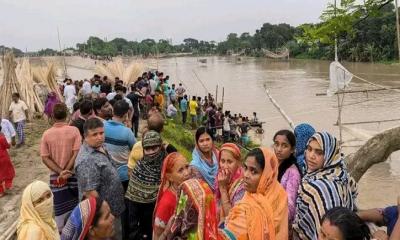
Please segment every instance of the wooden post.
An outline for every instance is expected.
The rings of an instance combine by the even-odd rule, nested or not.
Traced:
[[[221,108],[224,109],[223,107],[224,103],[224,86],[222,89],[222,101]]]
[[[63,56],[64,70],[64,78],[68,77],[67,76],[67,68],[65,58],[65,53],[64,51],[64,55],[62,50],[61,48],[61,44],[59,30],[57,26],[57,31],[58,37],[59,47],[60,51]]]
[[[400,22],[399,15],[398,0],[394,0],[395,2],[396,19],[397,36],[398,49],[399,61],[400,63]]]
[[[218,103],[218,83],[216,86],[215,102],[217,105]]]
[[[342,135],[342,106],[340,100],[340,94],[337,94],[338,108],[338,115],[337,124],[339,127],[339,145],[340,147],[343,142]]]

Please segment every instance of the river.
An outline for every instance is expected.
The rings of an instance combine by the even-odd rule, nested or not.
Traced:
[[[224,88],[224,109],[230,110],[234,113],[241,113],[250,117],[256,111],[260,120],[267,122],[264,126],[265,133],[261,136],[256,136],[261,143],[268,146],[272,144],[271,138],[275,132],[289,126],[266,96],[263,85],[269,89],[271,94],[295,124],[306,122],[311,124],[318,130],[329,131],[339,137],[338,127],[334,126],[337,120],[338,113],[336,97],[316,96],[316,94],[326,92],[329,82],[328,77],[329,61],[305,60],[275,61],[258,58],[241,58],[240,62],[237,58],[213,57],[207,57],[207,63],[200,63],[196,57],[182,57],[153,60],[143,60],[148,66],[157,67],[168,75],[174,83],[182,82],[190,95],[205,96],[207,91],[215,95],[217,84],[219,89],[218,94],[218,101],[222,101],[222,88]],[[397,151],[386,162],[372,166],[359,182],[359,204],[361,208],[381,207],[395,204],[397,195],[400,195],[400,155]],[[392,91],[381,91],[377,92],[350,94],[345,95],[342,122],[369,121],[400,118],[400,93]],[[400,66],[391,65],[364,63],[344,63],[343,65],[351,72],[374,83],[392,87],[400,87]],[[366,134],[373,134],[398,125],[400,122],[386,122],[351,126]],[[91,71],[71,67],[68,72],[75,79],[91,76]],[[350,85],[351,90],[374,88],[354,78]],[[345,147],[343,151],[347,154],[356,151],[357,147]],[[349,139],[351,135],[344,131],[343,140]],[[72,65],[76,66],[78,61],[74,59]],[[91,67],[86,62],[84,68]]]

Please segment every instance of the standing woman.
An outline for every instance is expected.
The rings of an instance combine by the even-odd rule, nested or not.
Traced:
[[[245,193],[245,190],[243,178],[243,171],[241,159],[241,153],[239,149],[236,144],[232,143],[226,143],[221,146],[219,157],[219,172],[217,178],[218,179],[216,187],[216,196],[218,207],[218,216],[221,222],[227,217],[231,209],[236,203],[242,199]]]
[[[53,199],[53,195],[48,185],[41,181],[35,181],[28,185],[23,192],[20,212],[19,223],[17,227],[17,232],[18,240],[24,240],[28,239],[33,240],[56,240],[60,239],[59,233],[57,227],[54,217]]]
[[[12,183],[15,176],[15,170],[10,158],[8,151],[10,147],[9,143],[8,143],[6,138],[3,133],[4,132],[1,132],[2,128],[0,124],[0,198],[4,196],[6,191],[7,190],[12,188]]]
[[[172,216],[174,215],[177,203],[180,185],[189,178],[190,174],[188,161],[186,159],[182,154],[175,152],[171,153],[164,159],[161,174],[161,182],[159,190],[155,209],[154,213],[153,230],[153,239],[165,239],[166,235],[165,231],[168,223]]]
[[[249,152],[244,163],[244,184],[246,192],[242,200],[235,205],[231,210],[226,220],[225,227],[223,231],[228,236],[233,234],[235,239],[248,240],[252,239],[273,240],[279,240],[288,239],[288,209],[287,196],[285,191],[277,180],[279,163],[274,153],[266,148],[256,148]]]
[[[136,164],[130,176],[128,188],[125,195],[129,218],[128,223],[129,221],[129,239],[139,239],[143,238],[152,239],[153,228],[153,214],[161,181],[161,173],[163,161],[166,155],[166,150],[164,149],[160,133],[150,130],[143,135],[142,145],[143,147],[143,157]]]
[[[192,172],[193,177],[203,179],[207,183],[214,193],[215,189],[215,184],[216,178],[218,171],[218,150],[215,148],[211,132],[204,127],[201,127],[197,129],[195,136],[196,146],[192,153],[192,160],[190,164]]]
[[[49,93],[48,94],[45,104],[44,114],[47,116],[49,122],[52,117],[53,115],[53,109],[56,104],[60,102],[60,101],[57,96],[55,92],[53,91]]]
[[[173,220],[171,220],[171,227],[167,226],[164,233],[167,239],[188,239],[217,240],[218,233],[216,203],[214,193],[207,183],[202,179],[193,178],[182,183],[180,195]]]
[[[278,180],[286,192],[288,197],[289,219],[289,226],[291,226],[295,216],[296,210],[296,206],[297,194],[298,190],[301,180],[301,175],[297,166],[296,159],[294,155],[296,144],[296,140],[294,135],[292,131],[286,130],[280,130],[275,134],[273,139],[274,145],[274,151],[278,160],[279,164],[278,173]]]
[[[322,223],[322,216],[329,210],[335,207],[345,207],[352,211],[356,210],[355,201],[357,193],[355,182],[349,175],[344,161],[339,151],[338,143],[336,138],[326,132],[317,132],[309,139],[305,155],[306,159],[306,173],[302,180],[297,201],[297,211],[293,227],[295,239],[310,240],[317,239]]]

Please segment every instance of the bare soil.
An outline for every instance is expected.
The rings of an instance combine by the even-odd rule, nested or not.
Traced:
[[[7,192],[7,193],[4,197],[0,198],[0,235],[8,229],[18,218],[22,192],[26,186],[34,180],[42,180],[47,182],[49,178],[49,172],[46,166],[42,162],[40,156],[40,139],[42,134],[50,125],[44,120],[35,119],[31,123],[27,123],[25,131],[26,135],[26,144],[20,148],[12,147],[9,153],[15,169],[16,173],[13,183],[13,188]]]

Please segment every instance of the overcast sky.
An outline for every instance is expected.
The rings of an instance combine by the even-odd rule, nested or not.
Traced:
[[[59,28],[62,46],[73,46],[77,43],[86,41],[89,36],[97,36],[101,38],[111,40],[116,37],[121,37],[131,40],[140,40],[148,38],[160,39],[171,38],[174,43],[180,43],[184,38],[191,37],[203,40],[224,40],[229,33],[234,32],[238,33],[247,32],[253,33],[265,23],[288,23],[295,26],[307,22],[318,22],[322,11],[330,0],[139,0],[0,0],[0,45],[11,46],[30,51],[48,47],[58,49],[57,27]]]

